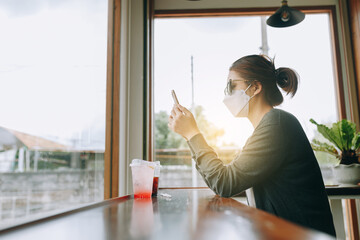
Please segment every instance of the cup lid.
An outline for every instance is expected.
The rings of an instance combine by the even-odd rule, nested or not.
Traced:
[[[155,168],[156,167],[156,163],[154,162],[152,162],[140,159],[133,159],[130,165],[130,167],[135,166],[148,166],[152,168]]]

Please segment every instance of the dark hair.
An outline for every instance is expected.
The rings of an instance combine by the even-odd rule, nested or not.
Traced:
[[[266,101],[272,106],[280,105],[283,101],[283,97],[278,87],[282,88],[287,94],[291,94],[291,97],[293,97],[297,91],[299,78],[298,74],[293,70],[289,68],[279,67],[281,68],[276,69],[274,64],[274,60],[265,55],[250,55],[241,58],[234,62],[230,67],[230,71],[234,71],[238,73],[241,77],[245,79],[248,84],[254,81],[259,81],[262,85]]]

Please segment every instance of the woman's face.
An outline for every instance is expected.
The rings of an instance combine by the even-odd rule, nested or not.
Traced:
[[[227,84],[230,80],[232,81],[232,85],[230,86],[232,90],[245,90],[248,86],[248,85],[245,81],[237,72],[233,71],[229,71],[229,72],[227,80]]]

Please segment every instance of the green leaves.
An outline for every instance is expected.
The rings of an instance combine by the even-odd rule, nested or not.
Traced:
[[[358,134],[353,138],[352,145],[352,150],[357,150],[360,146],[360,135]]]
[[[344,142],[344,150],[351,150],[352,146],[352,142],[356,134],[356,125],[345,119],[343,119],[340,123],[343,142]]]
[[[175,133],[170,130],[168,126],[168,120],[169,116],[166,111],[161,111],[157,113],[155,113],[155,148],[158,149],[181,148],[179,147],[183,145],[186,146],[186,142],[182,138],[182,137]]]
[[[340,157],[339,153],[336,148],[332,145],[326,144],[328,143],[323,143],[315,139],[314,139],[311,144],[312,147],[314,151],[320,151],[328,153],[338,158]]]
[[[340,138],[338,131],[334,129],[330,129],[326,126],[322,124],[318,124],[315,120],[311,119],[309,121],[317,126],[317,130],[327,139],[332,143],[339,149],[341,150],[343,146],[342,145],[341,136]],[[335,134],[336,131],[338,134]],[[334,128],[334,125],[333,126]]]
[[[310,122],[316,125],[319,132],[334,145],[333,147],[325,143],[322,143],[316,140],[313,140],[312,146],[315,151],[323,151],[332,154],[334,151],[334,146],[340,151],[343,152],[343,151],[356,150],[360,147],[360,133],[356,133],[356,124],[344,119],[335,123],[333,123],[331,129],[322,124],[318,124],[315,120],[311,119],[310,118]],[[337,152],[338,155],[338,151]]]

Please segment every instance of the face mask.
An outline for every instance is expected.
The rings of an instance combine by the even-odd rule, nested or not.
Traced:
[[[243,90],[233,90],[233,92],[231,95],[227,95],[225,96],[223,101],[226,106],[229,110],[234,116],[235,117],[246,117],[248,116],[249,108],[249,104],[248,104],[250,100],[253,96],[251,97],[246,94],[246,91],[250,88],[251,84],[250,84],[247,89]]]

